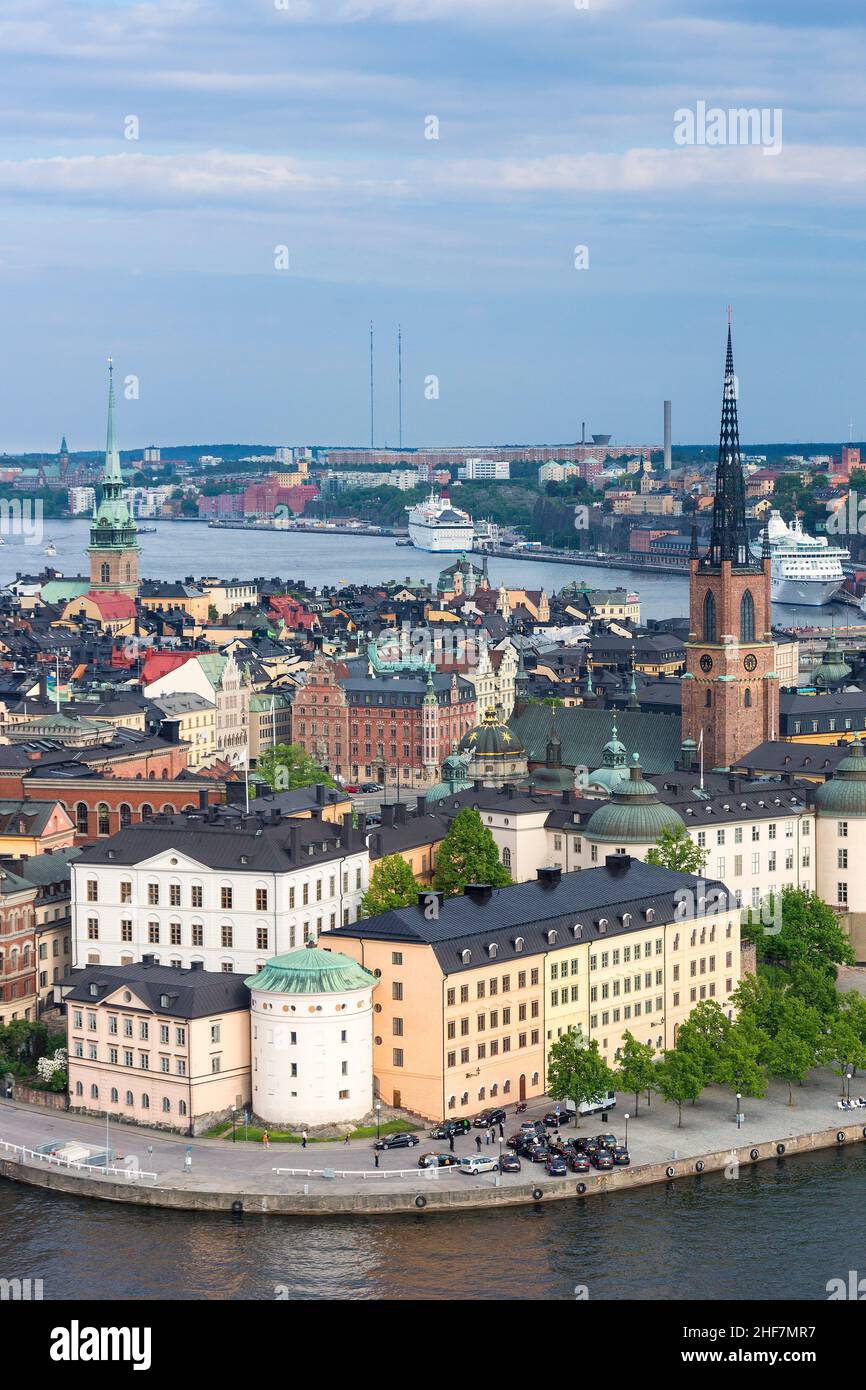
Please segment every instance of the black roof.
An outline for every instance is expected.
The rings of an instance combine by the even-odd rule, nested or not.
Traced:
[[[549,931],[558,930],[570,940],[597,941],[653,925],[669,924],[683,915],[678,903],[687,892],[706,895],[713,890],[728,891],[717,880],[705,881],[623,855],[610,855],[603,866],[556,876],[549,883],[543,870],[539,879],[491,891],[483,901],[470,893],[442,900],[438,917],[428,918],[423,904],[394,910],[337,929],[322,938],[336,944],[344,937],[430,945],[445,975],[487,963],[491,943],[496,946],[496,960],[512,962],[550,950]]]
[[[149,963],[144,960],[130,965],[98,965],[71,972],[62,983],[64,999],[91,1004],[99,1003],[121,986],[126,985],[139,996],[154,1013],[185,1019],[205,1017],[249,1007],[250,992],[242,976],[232,973],[177,968]]]

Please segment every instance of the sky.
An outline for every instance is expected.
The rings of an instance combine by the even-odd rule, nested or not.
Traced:
[[[727,305],[732,304],[743,441],[856,440],[865,436],[863,306],[866,271],[866,12],[860,0],[818,5],[791,0],[395,0],[4,0],[0,12],[0,451],[56,449],[64,432],[72,450],[97,448],[104,437],[107,356],[116,361],[120,447],[200,442],[369,444],[369,321],[374,321],[375,444],[397,444],[396,338],[402,324],[404,444],[563,443],[602,431],[622,442],[661,442],[663,398],[672,399],[675,443],[717,439]],[[764,136],[748,145],[727,113],[740,108],[764,113]],[[701,102],[715,123],[699,144]]]

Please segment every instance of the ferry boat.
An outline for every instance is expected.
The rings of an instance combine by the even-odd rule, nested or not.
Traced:
[[[850,552],[845,548],[830,545],[827,536],[812,537],[805,533],[798,518],[788,527],[777,509],[772,509],[766,524],[750,547],[755,558],[762,556],[765,531],[768,536],[771,559],[772,602],[820,607],[830,602],[841,587],[844,579],[843,563],[850,559]]]
[[[443,490],[441,495],[432,491],[426,501],[407,508],[409,537],[415,547],[426,551],[441,552],[460,552],[472,550],[475,533],[475,525],[469,514],[453,505],[447,492]]]
[[[49,540],[48,544],[44,548],[45,555],[51,557],[56,556],[57,552],[53,541]]]

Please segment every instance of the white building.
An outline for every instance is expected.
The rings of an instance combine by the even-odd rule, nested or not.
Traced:
[[[307,947],[270,959],[261,971],[245,980],[251,991],[252,1100],[254,1116],[265,1124],[287,1128],[356,1122],[373,1109],[373,992],[378,982],[375,976],[349,957],[338,952]]]
[[[143,456],[144,463],[159,463],[161,460],[161,452],[159,448],[155,446],[149,446],[144,449]]]
[[[510,476],[510,462],[506,460],[499,460],[475,457],[466,459],[463,464],[458,467],[458,478],[465,481],[472,480],[508,480]]]
[[[68,499],[70,511],[73,515],[89,514],[93,512],[95,504],[95,491],[94,487],[78,486],[68,488]]]
[[[275,954],[286,953],[355,918],[368,883],[369,859],[364,835],[349,822],[337,825],[318,819],[280,819],[277,812],[243,815],[231,808],[211,808],[206,812],[160,816],[126,829],[84,850],[72,879],[73,965],[134,963],[151,954],[157,963],[187,968],[199,962],[205,970],[255,973]]]

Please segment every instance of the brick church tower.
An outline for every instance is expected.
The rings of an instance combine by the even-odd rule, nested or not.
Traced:
[[[778,678],[775,672],[775,650],[771,632],[771,591],[770,558],[766,545],[760,561],[751,556],[745,517],[745,491],[739,450],[736,379],[734,374],[729,310],[722,416],[710,545],[703,557],[698,554],[695,530],[689,568],[690,611],[689,636],[686,646],[686,672],[682,679],[682,736],[703,743],[703,763],[707,769],[728,767],[761,741],[778,738]]]
[[[114,409],[113,364],[109,358],[109,387],[106,453],[100,500],[92,521],[89,548],[91,589],[120,592],[136,596],[138,589],[138,558],[137,527],[125,496],[115,432]]]

